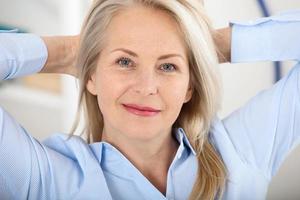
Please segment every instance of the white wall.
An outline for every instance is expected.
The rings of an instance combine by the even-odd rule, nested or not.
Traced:
[[[4,22],[19,26],[41,35],[68,34],[73,34],[78,33],[80,25],[89,2],[84,0],[29,0],[25,1],[15,0],[6,1],[0,0],[0,23]],[[8,91],[0,90],[0,99],[1,105],[5,107],[35,136],[41,139],[55,131],[66,132],[70,126],[74,116],[75,110],[74,98],[76,97],[76,90],[74,84],[74,79],[65,76],[63,83],[64,91],[64,95],[59,97],[52,97],[52,103],[57,106],[52,107],[52,104],[35,104],[41,101],[26,102],[18,100],[13,101],[3,94]],[[273,74],[273,70],[272,63],[252,63],[250,64],[224,64],[220,66],[223,80],[224,93],[223,108],[220,113],[221,118],[225,116],[241,106],[259,91],[272,86]],[[246,20],[255,19],[261,15],[255,0],[206,0],[206,5],[208,12],[214,23],[215,27],[223,27],[228,25],[229,20]],[[298,188],[300,184],[300,175],[297,171],[300,166],[300,146],[284,164],[279,173],[272,182],[268,196],[268,199],[300,199],[300,191]],[[293,8],[300,8],[300,0],[269,0],[268,2],[273,12],[277,12],[283,10]]]

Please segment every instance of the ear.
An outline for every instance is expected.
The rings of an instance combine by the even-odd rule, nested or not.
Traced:
[[[86,85],[87,90],[92,94],[96,96],[97,92],[96,94],[96,85],[95,81],[94,74],[92,75],[91,76]]]
[[[193,93],[193,91],[192,87],[189,87],[187,91],[184,103],[186,103],[190,101],[192,97]]]

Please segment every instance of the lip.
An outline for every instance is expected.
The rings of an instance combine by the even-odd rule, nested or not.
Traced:
[[[142,106],[134,104],[122,104],[125,109],[129,112],[131,113],[139,116],[143,116],[147,117],[154,116],[161,112],[162,111],[152,108],[153,107]]]

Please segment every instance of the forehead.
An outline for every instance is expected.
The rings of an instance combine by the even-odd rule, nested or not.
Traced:
[[[114,16],[106,32],[107,38],[107,42],[108,48],[112,48],[124,46],[133,48],[134,50],[146,52],[155,52],[158,54],[172,51],[172,53],[179,53],[185,56],[185,47],[184,42],[182,38],[181,32],[179,31],[178,26],[174,19],[165,12],[157,9],[144,7],[140,6],[134,6],[120,11],[116,16]]]

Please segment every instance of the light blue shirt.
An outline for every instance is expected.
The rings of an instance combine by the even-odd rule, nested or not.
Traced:
[[[52,136],[44,142],[37,141],[4,110],[0,107],[0,199],[77,199],[158,200],[183,200],[188,198],[196,178],[198,165],[194,151],[182,129],[173,130],[180,145],[173,161],[168,171],[166,197],[161,193],[113,146],[105,142],[101,142],[89,144],[79,137],[75,136],[68,140],[66,134],[59,133]],[[300,64],[298,64],[281,80],[270,89],[263,91],[253,98],[245,105],[222,120],[215,118],[210,131],[210,140],[223,159],[228,171],[228,179],[223,199],[232,200],[238,199],[249,200],[265,199],[269,183],[290,151],[299,143],[300,137]],[[267,60],[300,60],[300,11],[294,11],[248,23],[234,23],[233,28],[232,53],[232,61],[237,62]],[[45,63],[47,56],[47,51],[45,45],[39,37],[28,34],[9,34],[1,33],[0,38],[0,76],[2,80],[15,78],[40,71]]]

